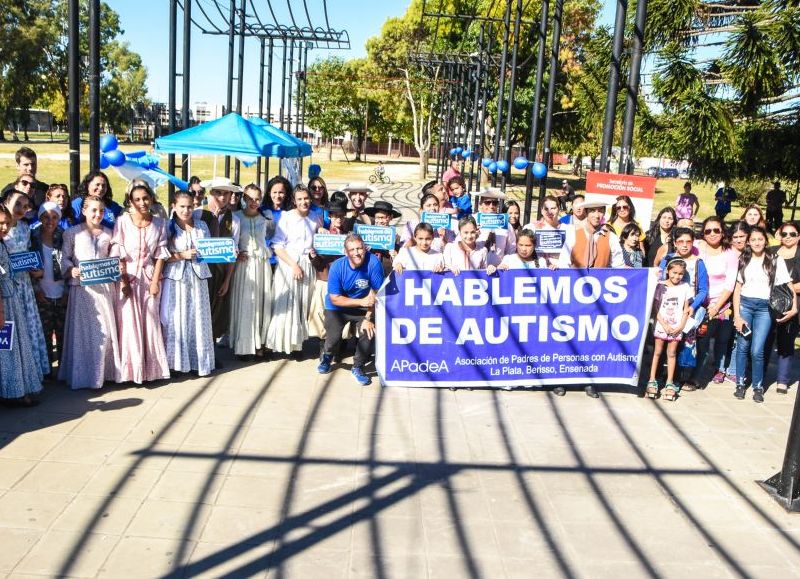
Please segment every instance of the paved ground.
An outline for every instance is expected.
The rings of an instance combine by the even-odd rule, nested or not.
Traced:
[[[786,515],[755,483],[779,470],[796,390],[784,397],[768,391],[763,405],[733,399],[731,384],[687,394],[675,403],[643,400],[629,393],[609,393],[594,401],[575,391],[560,399],[543,392],[359,388],[345,368],[320,378],[313,359],[240,365],[226,357],[225,371],[207,379],[187,379],[141,387],[111,387],[98,392],[70,392],[62,386],[49,387],[40,406],[30,410],[0,410],[0,577],[64,576],[134,578],[194,576],[335,578],[342,577],[639,577],[800,577],[800,515]]]

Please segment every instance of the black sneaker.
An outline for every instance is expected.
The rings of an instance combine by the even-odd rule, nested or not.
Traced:
[[[557,396],[564,396],[566,392],[566,391],[565,387],[561,386],[557,386],[555,387],[554,387],[552,392]]]
[[[759,403],[763,403],[764,401],[763,390],[761,389],[754,389],[753,392],[753,398],[754,402]]]
[[[593,385],[589,385],[585,387],[585,391],[586,395],[592,398],[599,398],[599,395]]]
[[[745,395],[745,389],[744,385],[737,385],[737,386],[734,393],[734,397],[740,400],[744,399]]]

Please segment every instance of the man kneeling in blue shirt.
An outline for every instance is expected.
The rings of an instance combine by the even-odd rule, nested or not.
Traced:
[[[328,281],[328,293],[325,298],[325,324],[326,336],[318,369],[318,373],[325,374],[330,373],[335,352],[342,338],[343,327],[348,323],[360,328],[358,343],[351,372],[359,384],[367,387],[372,381],[363,371],[364,364],[368,361],[374,344],[375,326],[373,322],[375,297],[383,282],[383,269],[379,260],[366,250],[363,240],[359,235],[352,233],[344,240],[345,255],[330,266]]]

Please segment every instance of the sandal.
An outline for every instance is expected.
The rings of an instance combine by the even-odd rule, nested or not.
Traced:
[[[653,380],[648,382],[646,386],[645,395],[647,398],[651,398],[653,399],[657,398],[659,391],[659,385],[657,381]]]
[[[776,392],[779,394],[787,394],[788,392],[788,388],[787,384],[779,383],[778,383],[776,388]]]
[[[669,401],[674,401],[677,397],[680,391],[680,387],[675,384],[670,382],[666,384],[664,389],[662,392],[662,399]]]

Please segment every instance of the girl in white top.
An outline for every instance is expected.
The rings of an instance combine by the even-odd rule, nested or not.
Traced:
[[[452,242],[455,237],[454,231],[450,228],[433,229],[433,242],[431,247],[441,254],[446,244]],[[420,218],[424,212],[432,213],[445,213],[440,208],[440,203],[438,198],[433,193],[427,193],[422,196],[420,203]],[[401,235],[401,243],[405,246],[413,246],[416,227],[421,221],[415,219],[406,222]]]
[[[273,278],[273,303],[272,316],[267,334],[267,347],[273,351],[288,354],[302,350],[302,344],[308,337],[307,321],[315,277],[309,254],[313,246],[313,236],[323,226],[319,217],[310,213],[311,201],[308,189],[302,185],[298,185],[294,192],[295,209],[282,212],[273,240],[273,249],[278,258],[278,265]]]
[[[402,247],[393,265],[395,272],[402,273],[405,269],[430,271],[439,273],[444,270],[444,265],[441,253],[433,249],[432,246],[434,239],[434,231],[431,225],[427,223],[418,223],[414,230],[414,245]]]
[[[487,268],[487,274],[491,275],[498,270],[547,268],[548,264],[546,259],[538,256],[535,246],[535,233],[529,230],[522,230],[518,235],[517,240],[516,253],[504,256],[500,264],[496,267],[490,264]]]
[[[230,326],[229,327],[230,345],[236,356],[250,357],[256,355],[263,355],[272,309],[272,269],[270,263],[272,253],[267,245],[268,221],[259,210],[262,200],[262,191],[258,185],[251,184],[244,188],[242,201],[243,209],[234,213],[233,220],[239,223],[237,244],[238,254],[232,286]]]
[[[748,360],[751,362],[753,395],[754,401],[763,403],[764,347],[772,326],[772,317],[770,313],[769,302],[772,287],[792,282],[783,258],[766,251],[767,231],[758,225],[751,229],[746,247],[740,258],[738,275],[733,297],[734,325],[738,333],[736,347],[737,386],[734,394],[736,398],[743,399],[745,392],[744,378]],[[779,323],[785,322],[797,313],[797,301],[795,296],[792,308],[775,321]]]
[[[446,245],[443,255],[444,266],[456,276],[463,270],[472,270],[485,269],[488,265],[488,249],[484,246],[479,248],[477,244],[478,230],[475,218],[468,216],[459,220],[459,241]]]

